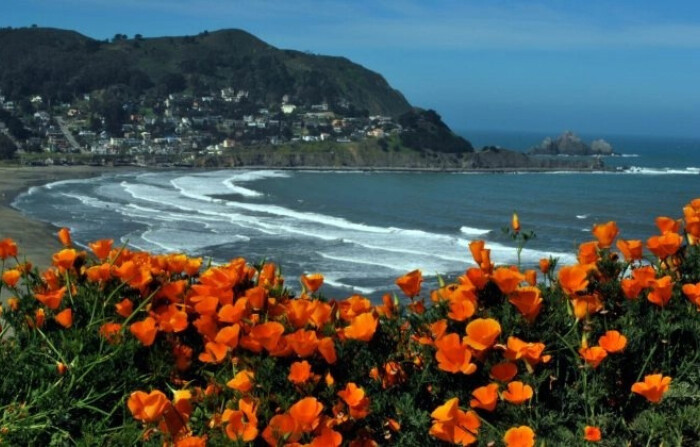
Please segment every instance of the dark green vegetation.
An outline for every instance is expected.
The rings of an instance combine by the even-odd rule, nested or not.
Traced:
[[[134,97],[151,94],[160,95],[187,90],[195,94],[206,95],[219,89],[231,87],[248,90],[251,96],[264,99],[267,104],[279,104],[283,95],[287,94],[309,104],[325,101],[333,108],[341,107],[371,114],[399,115],[412,109],[401,93],[391,88],[382,76],[341,57],[320,56],[291,50],[280,50],[241,30],[226,30],[202,33],[196,36],[127,39],[122,34],[109,42],[95,40],[72,31],[42,28],[0,29],[0,88],[8,97],[18,98],[41,94],[46,99],[68,102],[85,93],[111,88]]]

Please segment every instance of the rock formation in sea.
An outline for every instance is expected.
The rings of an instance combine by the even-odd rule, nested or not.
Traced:
[[[547,137],[537,146],[530,149],[530,154],[545,155],[574,155],[578,156],[599,155],[611,155],[613,151],[612,145],[603,139],[598,139],[594,141],[589,145],[578,136],[571,131],[565,131],[555,139]]]

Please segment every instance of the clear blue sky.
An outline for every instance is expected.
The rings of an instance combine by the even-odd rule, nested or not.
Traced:
[[[33,24],[71,29],[102,40],[118,33],[149,36],[196,34],[206,29],[241,28],[278,47],[345,56],[384,75],[391,84],[403,92],[412,104],[436,109],[456,130],[507,130],[558,131],[569,128],[587,134],[641,134],[700,137],[700,0],[614,0],[607,1],[593,0],[414,0],[400,1],[378,0],[276,0],[2,0],[0,7],[0,26],[20,27]]]

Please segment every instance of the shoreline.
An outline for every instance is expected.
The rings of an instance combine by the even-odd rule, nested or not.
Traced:
[[[38,220],[24,214],[11,206],[17,197],[32,187],[44,185],[56,181],[97,177],[106,172],[121,170],[123,168],[115,168],[84,166],[24,167],[8,167],[2,166],[0,170],[0,239],[11,238],[16,242],[19,248],[18,257],[21,261],[25,259],[39,267],[44,268],[50,265],[52,254],[61,247],[56,234],[59,227],[51,223]]]

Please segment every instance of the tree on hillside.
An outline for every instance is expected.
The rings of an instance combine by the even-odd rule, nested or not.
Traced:
[[[16,145],[4,134],[0,133],[0,159],[9,159],[13,158],[17,150]]]

